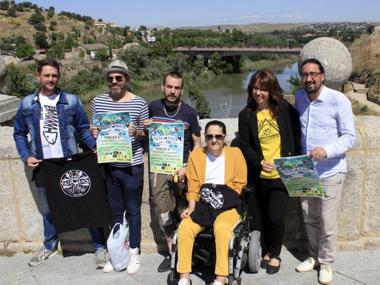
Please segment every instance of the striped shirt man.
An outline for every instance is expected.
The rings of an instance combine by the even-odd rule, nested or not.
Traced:
[[[107,93],[95,97],[92,102],[91,107],[91,117],[93,122],[94,114],[101,113],[108,113],[125,112],[129,112],[132,123],[136,126],[139,131],[144,129],[143,121],[149,118],[149,113],[148,106],[145,100],[139,96],[135,96],[129,101],[124,102],[114,101]],[[110,165],[117,167],[125,167],[138,165],[142,164],[144,160],[143,153],[143,147],[140,139],[134,136],[131,136],[133,159],[133,163],[113,163]]]

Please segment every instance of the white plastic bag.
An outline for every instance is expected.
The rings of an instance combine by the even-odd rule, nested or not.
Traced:
[[[123,224],[116,223],[113,227],[107,241],[107,246],[110,259],[115,271],[122,271],[126,269],[129,264],[130,260],[129,245],[129,226],[126,220],[125,213],[124,211],[123,220]]]

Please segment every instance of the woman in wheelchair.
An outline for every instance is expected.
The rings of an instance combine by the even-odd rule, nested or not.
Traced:
[[[228,255],[229,243],[232,236],[234,226],[241,220],[237,210],[241,201],[240,196],[247,179],[247,169],[245,160],[239,148],[225,146],[226,127],[222,121],[213,120],[207,123],[205,130],[206,147],[202,149],[194,149],[189,158],[186,172],[188,184],[188,190],[187,194],[188,206],[181,214],[181,222],[178,229],[178,259],[177,270],[180,275],[179,285],[186,285],[191,284],[190,277],[194,239],[206,226],[212,226],[214,231],[216,250],[215,281],[211,284],[216,285],[224,284],[228,275]]]

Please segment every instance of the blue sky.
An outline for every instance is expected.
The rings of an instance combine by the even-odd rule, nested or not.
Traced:
[[[215,25],[259,23],[331,22],[338,22],[347,21],[356,22],[361,21],[380,22],[380,0],[374,0],[298,0],[234,0],[193,0],[189,1],[157,0],[81,0],[26,0],[45,8],[53,5],[58,13],[62,10],[102,19],[107,22],[114,22],[120,26],[127,26],[138,27],[142,25],[153,27],[165,26],[169,27]]]

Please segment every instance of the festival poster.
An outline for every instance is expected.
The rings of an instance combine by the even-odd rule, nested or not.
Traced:
[[[149,155],[150,171],[156,173],[171,174],[183,166],[184,136],[184,123],[169,123],[151,122],[149,129]]]
[[[274,163],[279,174],[282,180],[285,185],[290,197],[324,197],[324,192],[323,187],[314,164],[311,158],[305,155],[300,156],[286,157],[274,159]]]
[[[99,133],[97,139],[97,154],[99,163],[122,162],[127,162],[132,163],[133,158],[132,151],[131,138],[128,131],[128,127],[131,120],[129,112],[120,112],[116,113],[96,113],[93,120],[93,125],[99,129]]]

